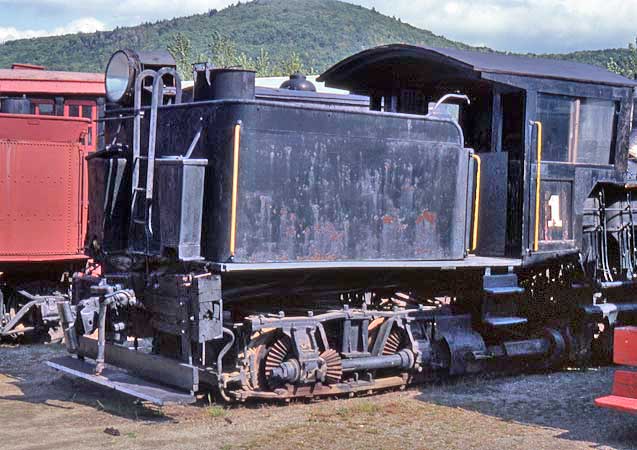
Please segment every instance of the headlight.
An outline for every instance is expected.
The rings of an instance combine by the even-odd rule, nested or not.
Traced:
[[[105,88],[107,100],[113,103],[121,103],[127,95],[131,95],[136,71],[139,67],[138,61],[135,61],[131,56],[127,54],[126,50],[121,50],[114,53],[111,57],[106,68],[105,81]]]
[[[115,52],[110,58],[106,68],[105,77],[105,89],[107,101],[111,103],[117,103],[123,105],[128,105],[132,104],[134,93],[136,76],[144,70],[148,69],[156,71],[163,67],[176,67],[174,58],[167,51],[141,51],[139,52],[128,49],[123,49]]]

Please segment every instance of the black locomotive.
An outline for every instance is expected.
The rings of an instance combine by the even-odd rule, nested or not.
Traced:
[[[320,77],[327,85],[349,90],[358,96],[337,96],[305,91],[255,89],[254,72],[195,65],[195,87],[183,90],[175,68],[160,57],[126,50],[114,53],[107,68],[106,147],[89,157],[91,190],[87,252],[103,265],[103,276],[76,278],[72,302],[60,304],[68,350],[80,357],[51,361],[50,365],[71,374],[155,402],[192,400],[194,393],[211,385],[227,400],[258,398],[284,399],[368,392],[420,382],[435,371],[452,375],[483,370],[495,363],[556,367],[610,354],[612,327],[636,321],[637,309],[634,286],[637,268],[633,193],[637,185],[629,174],[628,146],[635,83],[605,70],[569,62],[391,44],[364,51],[337,64]]]

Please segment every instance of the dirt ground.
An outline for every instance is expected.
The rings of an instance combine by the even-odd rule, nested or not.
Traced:
[[[32,345],[17,347],[0,347],[0,449],[16,449],[173,449],[330,448],[365,449],[529,449],[637,449],[637,417],[594,408],[593,398],[610,391],[613,368],[565,371],[557,373],[508,376],[475,376],[367,397],[285,405],[255,404],[232,407],[216,405],[205,399],[193,406],[172,406],[161,409],[149,405],[135,404],[131,398],[106,390],[92,390],[92,386],[65,378],[43,364],[46,359],[65,352],[60,345]]]

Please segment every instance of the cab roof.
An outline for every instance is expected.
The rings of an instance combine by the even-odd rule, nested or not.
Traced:
[[[596,66],[564,60],[505,54],[501,53],[472,51],[449,48],[439,48],[401,44],[391,44],[368,49],[347,58],[327,70],[317,79],[333,87],[345,87],[347,83],[358,77],[356,73],[370,66],[390,59],[405,58],[419,60],[424,63],[445,65],[480,73],[505,74],[539,78],[555,79],[605,85],[627,87],[637,87],[637,82]]]

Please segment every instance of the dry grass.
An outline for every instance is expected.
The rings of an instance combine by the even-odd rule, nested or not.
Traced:
[[[63,352],[58,346],[0,347],[0,443],[10,442],[12,449],[99,448],[156,449],[239,449],[268,448],[291,449],[301,448],[398,449],[403,448],[465,450],[534,449],[637,449],[637,428],[633,417],[594,408],[592,401],[595,396],[609,391],[612,378],[612,369],[515,376],[475,376],[408,390],[358,398],[311,402],[299,402],[288,405],[249,404],[236,407],[217,405],[205,398],[196,406],[169,406],[161,409],[138,403],[127,397],[67,380],[42,365],[43,360]],[[107,427],[118,429],[119,437],[103,433]]]

